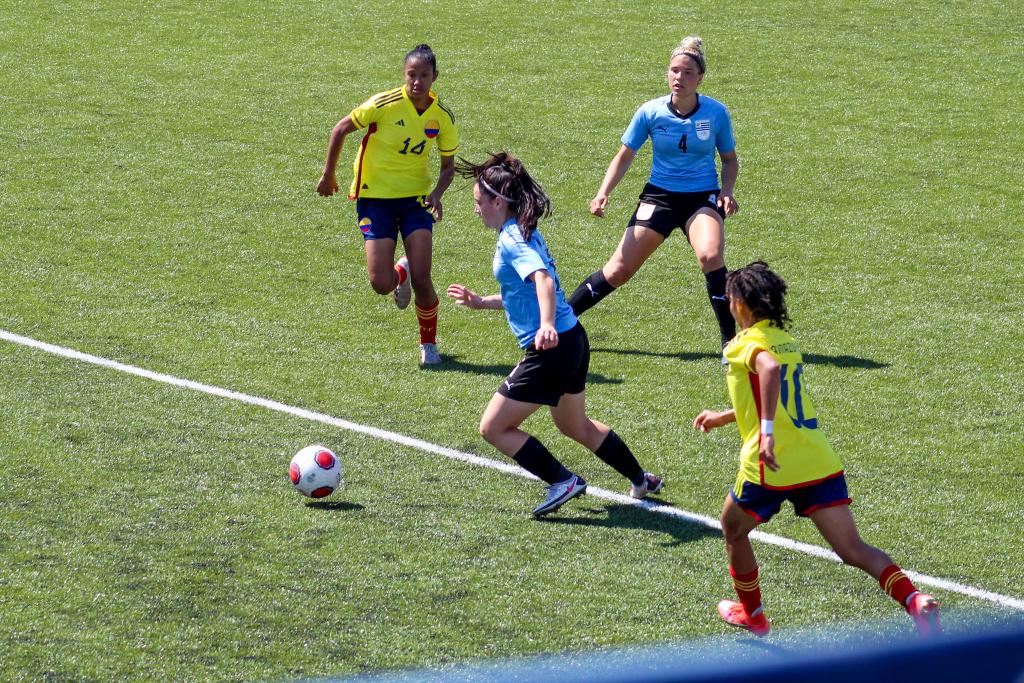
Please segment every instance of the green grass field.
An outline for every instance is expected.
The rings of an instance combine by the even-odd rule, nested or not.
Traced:
[[[649,167],[649,152],[641,154],[601,222],[585,210],[636,106],[664,93],[668,53],[688,33],[704,36],[710,68],[701,91],[730,106],[742,165],[736,194],[743,210],[728,223],[727,263],[735,267],[763,257],[789,280],[790,306],[824,429],[843,458],[862,534],[909,570],[1024,599],[1024,458],[1020,362],[1024,249],[1020,179],[1024,20],[1013,2],[743,2],[667,8],[664,3],[433,2],[410,6],[386,0],[366,10],[304,2],[35,3],[7,0],[0,25],[0,329],[141,367],[286,403],[500,460],[476,432],[481,409],[520,354],[500,312],[470,312],[442,302],[438,337],[446,363],[436,371],[418,370],[415,316],[370,291],[352,205],[314,193],[331,126],[369,95],[400,85],[404,51],[426,40],[439,54],[439,95],[458,117],[463,156],[476,161],[497,148],[517,153],[550,192],[556,212],[542,227],[568,289],[602,264],[615,246]],[[590,496],[540,524],[528,516],[543,490],[533,482],[286,415],[145,380],[0,341],[0,680],[277,680],[734,634],[715,617],[714,604],[732,593],[719,533]],[[650,470],[666,474],[665,502],[714,517],[735,474],[738,442],[734,428],[700,436],[688,427],[699,409],[727,405],[713,321],[693,254],[677,233],[629,284],[584,317],[594,350],[588,394],[591,415],[615,427]],[[757,545],[768,611],[778,632],[863,622],[865,629],[909,636],[911,626],[871,580],[852,569],[772,546]],[[494,238],[472,214],[471,190],[458,180],[446,196],[446,219],[435,228],[434,282],[497,291],[489,270]],[[285,480],[291,453],[316,441],[332,447],[346,463],[346,487],[326,504],[306,504]],[[526,426],[596,487],[626,490],[615,474],[537,415]],[[955,592],[938,591],[950,633],[969,628],[961,613],[1020,614]],[[812,525],[785,512],[764,530],[821,545]],[[357,135],[343,150],[339,180],[346,187]]]

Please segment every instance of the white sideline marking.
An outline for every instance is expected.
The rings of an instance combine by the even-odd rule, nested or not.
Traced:
[[[63,357],[96,365],[170,385],[229,399],[352,431],[457,460],[527,478],[536,479],[518,466],[504,461],[497,461],[437,445],[418,439],[274,401],[133,366],[0,330],[0,339]],[[721,525],[717,519],[687,511],[671,506],[633,498],[596,487],[588,486],[587,494],[599,498],[642,508],[651,512],[681,519],[721,531]],[[999,594],[941,578],[905,570],[905,574],[917,584],[945,590],[992,602],[1007,607],[1024,611],[1024,600]],[[754,530],[750,535],[752,539],[816,557],[841,562],[834,552],[817,546]]]

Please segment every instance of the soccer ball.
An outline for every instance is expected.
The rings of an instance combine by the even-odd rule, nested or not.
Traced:
[[[315,498],[322,498],[331,494],[339,487],[342,474],[342,466],[340,460],[331,450],[319,445],[310,445],[300,450],[293,456],[289,468],[289,478],[295,489],[304,496]]]

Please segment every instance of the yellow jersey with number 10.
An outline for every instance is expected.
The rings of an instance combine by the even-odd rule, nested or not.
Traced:
[[[431,179],[428,170],[429,150],[436,143],[441,156],[454,156],[458,148],[458,136],[453,114],[440,103],[435,93],[430,91],[432,102],[421,115],[417,110],[403,87],[375,95],[351,112],[348,117],[358,129],[367,129],[353,164],[353,179],[348,198],[401,198],[428,195],[431,190]]]
[[[740,469],[737,482],[747,481],[772,489],[796,488],[816,483],[842,473],[842,463],[819,428],[817,414],[804,384],[802,356],[797,342],[788,333],[773,326],[769,320],[762,320],[740,332],[723,350],[729,365],[727,380],[729,394],[736,412],[737,425],[743,442],[740,455]],[[779,399],[774,418],[775,454],[780,470],[773,472],[761,463],[759,453],[761,408],[759,378],[755,371],[755,357],[758,350],[771,354],[780,365],[781,383]]]

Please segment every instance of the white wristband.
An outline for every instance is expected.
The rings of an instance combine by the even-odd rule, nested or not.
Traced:
[[[761,426],[760,433],[767,436],[769,435],[773,435],[773,429],[774,421],[772,420],[762,419],[760,422]]]

